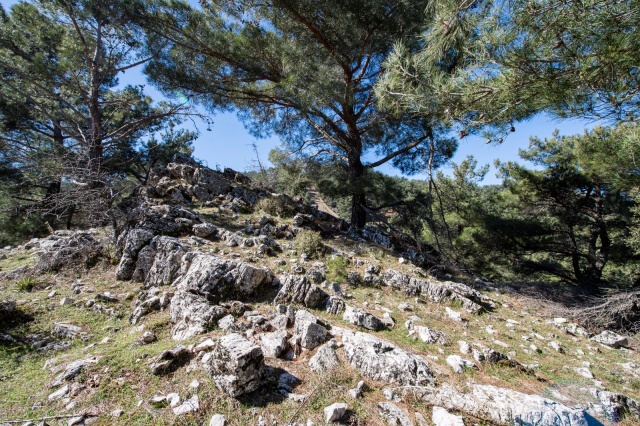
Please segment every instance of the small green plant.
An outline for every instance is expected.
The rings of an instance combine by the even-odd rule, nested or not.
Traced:
[[[258,210],[270,215],[285,218],[292,217],[295,213],[295,206],[292,200],[288,197],[284,195],[280,195],[272,197],[266,197],[259,200],[255,206],[255,210]]]
[[[331,281],[343,282],[347,280],[349,270],[348,269],[348,259],[341,256],[337,256],[325,262],[328,270],[327,278]]]
[[[322,238],[319,232],[308,230],[304,230],[299,231],[295,238],[293,242],[296,250],[300,253],[304,253],[312,258],[321,256],[324,251],[324,246],[322,243]]]
[[[18,291],[25,292],[31,292],[35,286],[36,287],[39,284],[36,278],[32,276],[26,276],[16,283],[16,288]]]

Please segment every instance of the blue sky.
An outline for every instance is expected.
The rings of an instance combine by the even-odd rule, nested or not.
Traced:
[[[210,126],[198,119],[185,123],[186,127],[198,129],[200,135],[196,142],[194,155],[205,162],[211,167],[218,165],[222,167],[229,167],[238,171],[245,171],[255,167],[256,156],[251,145],[255,142],[258,148],[258,154],[263,164],[268,164],[267,156],[270,150],[280,145],[278,138],[258,139],[249,134],[234,113],[222,113],[210,116],[214,123]],[[501,145],[485,144],[484,138],[474,137],[467,137],[460,141],[459,148],[453,160],[456,164],[471,154],[477,159],[479,164],[492,164],[496,158],[505,161],[518,161],[518,149],[527,148],[530,136],[550,137],[556,128],[564,135],[582,133],[586,127],[593,127],[593,125],[579,120],[554,120],[544,115],[540,115],[526,122],[515,124],[516,130]],[[121,84],[145,84],[145,93],[156,100],[162,99],[161,93],[147,83],[141,67],[130,71],[121,78]],[[499,183],[493,167],[484,181],[488,184]],[[387,174],[399,175],[398,171],[386,165],[376,169]],[[0,0],[1,4],[7,9],[18,1],[12,0]],[[425,177],[418,175],[411,178],[420,179]]]

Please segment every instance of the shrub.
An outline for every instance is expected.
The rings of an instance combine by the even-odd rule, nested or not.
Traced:
[[[255,207],[256,210],[260,210],[269,215],[285,218],[293,217],[296,212],[294,200],[283,194],[277,195],[277,196],[261,198],[257,203]]]
[[[311,257],[319,257],[324,251],[324,246],[322,243],[322,238],[319,232],[308,230],[299,231],[294,240],[294,246],[296,250],[300,253],[304,253]]]

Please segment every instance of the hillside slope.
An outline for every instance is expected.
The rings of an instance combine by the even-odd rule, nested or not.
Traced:
[[[370,227],[359,233],[349,232],[345,223],[322,212],[251,186],[245,177],[229,170],[217,173],[186,158],[178,158],[163,171],[159,171],[123,205],[123,225],[112,242],[113,229],[63,232],[0,251],[0,423],[101,424],[319,425],[328,420],[351,425],[424,425],[493,424],[546,425],[639,424],[640,355],[635,337],[585,329],[568,318],[556,317],[553,304],[472,277],[454,277],[439,269],[439,279],[428,273],[430,265],[410,239]]]

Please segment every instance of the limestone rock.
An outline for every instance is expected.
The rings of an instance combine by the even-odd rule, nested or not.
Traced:
[[[192,353],[186,348],[180,345],[179,345],[174,348],[163,352],[154,360],[150,364],[151,370],[154,375],[161,375],[172,371],[189,361],[191,359]]]
[[[70,385],[66,384],[65,385],[61,387],[57,390],[49,395],[48,395],[47,399],[50,401],[54,401],[60,399],[66,395],[69,391],[69,386]]]
[[[289,333],[285,330],[279,330],[269,333],[267,333],[261,336],[261,344],[263,352],[265,357],[277,358],[287,349],[288,343]]]
[[[319,348],[314,356],[310,359],[308,364],[311,370],[317,373],[325,372],[331,370],[339,364],[339,360],[335,350],[335,342],[332,340],[323,345]]]
[[[628,339],[624,336],[618,334],[608,330],[606,330],[591,338],[591,340],[601,344],[615,348],[617,348],[628,345]]]
[[[116,279],[121,280],[130,280],[133,276],[138,255],[143,248],[150,242],[154,235],[154,234],[151,230],[143,228],[135,228],[126,234],[126,241],[119,264],[116,270]]]
[[[421,357],[411,354],[388,342],[366,333],[344,331],[342,335],[343,349],[347,359],[351,366],[360,369],[364,377],[383,382],[404,385],[421,386],[435,383],[435,378],[428,365]]]
[[[509,389],[500,388],[495,386],[466,383],[467,392],[459,392],[449,384],[445,383],[438,387],[425,387],[419,390],[413,390],[417,397],[428,404],[462,412],[475,417],[489,420],[500,425],[510,425],[515,424],[545,426],[589,426],[584,410],[569,407],[561,403],[553,401],[537,395],[529,395]]]
[[[386,420],[387,424],[394,426],[413,426],[413,423],[407,414],[396,405],[391,402],[378,402],[378,409],[381,416]]]
[[[413,328],[416,332],[418,336],[423,342],[431,344],[436,344],[447,345],[449,342],[449,337],[444,333],[427,327],[419,326],[413,326]]]
[[[172,337],[176,340],[183,340],[205,332],[213,328],[219,320],[229,313],[224,307],[210,303],[205,297],[185,290],[179,290],[171,300],[170,311],[170,315],[171,321],[174,325],[172,329]]]
[[[331,314],[338,315],[345,311],[346,307],[344,300],[336,296],[331,296],[326,303],[326,311]]]
[[[438,406],[434,406],[432,414],[432,421],[435,426],[464,426],[464,422],[461,416],[457,416],[450,413],[444,408]]]
[[[342,319],[354,325],[365,328],[369,330],[377,331],[383,329],[384,325],[380,319],[374,315],[360,308],[347,305]]]
[[[609,421],[616,423],[621,421],[626,416],[631,416],[640,419],[640,402],[624,395],[596,389],[592,389],[591,392],[594,397],[600,402],[604,414]]]
[[[407,294],[414,295],[421,295],[436,303],[441,303],[446,300],[455,301],[461,304],[464,309],[472,313],[478,313],[487,308],[495,307],[496,302],[464,284],[447,281],[445,282],[438,282],[414,278],[395,270],[390,269],[383,274],[385,284],[404,290]]]
[[[189,247],[181,241],[176,238],[164,236],[157,236],[152,239],[150,243],[139,252],[134,270],[131,277],[133,281],[144,282],[144,288],[158,287],[171,285],[176,277],[182,262],[182,258],[187,252]]]
[[[181,415],[193,412],[197,412],[199,409],[199,400],[198,395],[194,395],[189,399],[185,401],[180,405],[173,408],[174,415]]]
[[[271,285],[274,276],[267,269],[259,268],[243,263],[223,259],[212,255],[195,252],[191,252],[184,256],[179,278],[175,282],[176,288],[190,291],[207,296],[210,301],[217,302],[224,300],[240,300],[255,293],[261,286]]]
[[[232,333],[219,339],[207,363],[207,369],[217,387],[222,391],[233,397],[254,391],[261,386],[264,372],[264,357],[261,347],[253,344],[238,333]]]
[[[345,416],[348,406],[344,403],[335,403],[324,408],[324,412],[325,422],[327,424],[339,421]]]
[[[209,426],[226,426],[226,418],[224,415],[220,414],[217,414],[213,415],[209,423]]]
[[[323,325],[319,324],[318,319],[307,311],[303,310],[298,310],[295,315],[294,333],[302,339],[300,343],[303,348],[311,350],[325,342],[327,335],[327,330]]]
[[[452,368],[454,372],[459,373],[463,373],[465,368],[475,368],[477,369],[476,365],[472,362],[461,357],[457,355],[449,355],[446,359],[447,364]]]
[[[298,303],[310,308],[324,308],[329,295],[319,287],[311,283],[309,279],[305,276],[301,276],[286,274],[279,278],[282,285],[274,300],[274,303]]]

